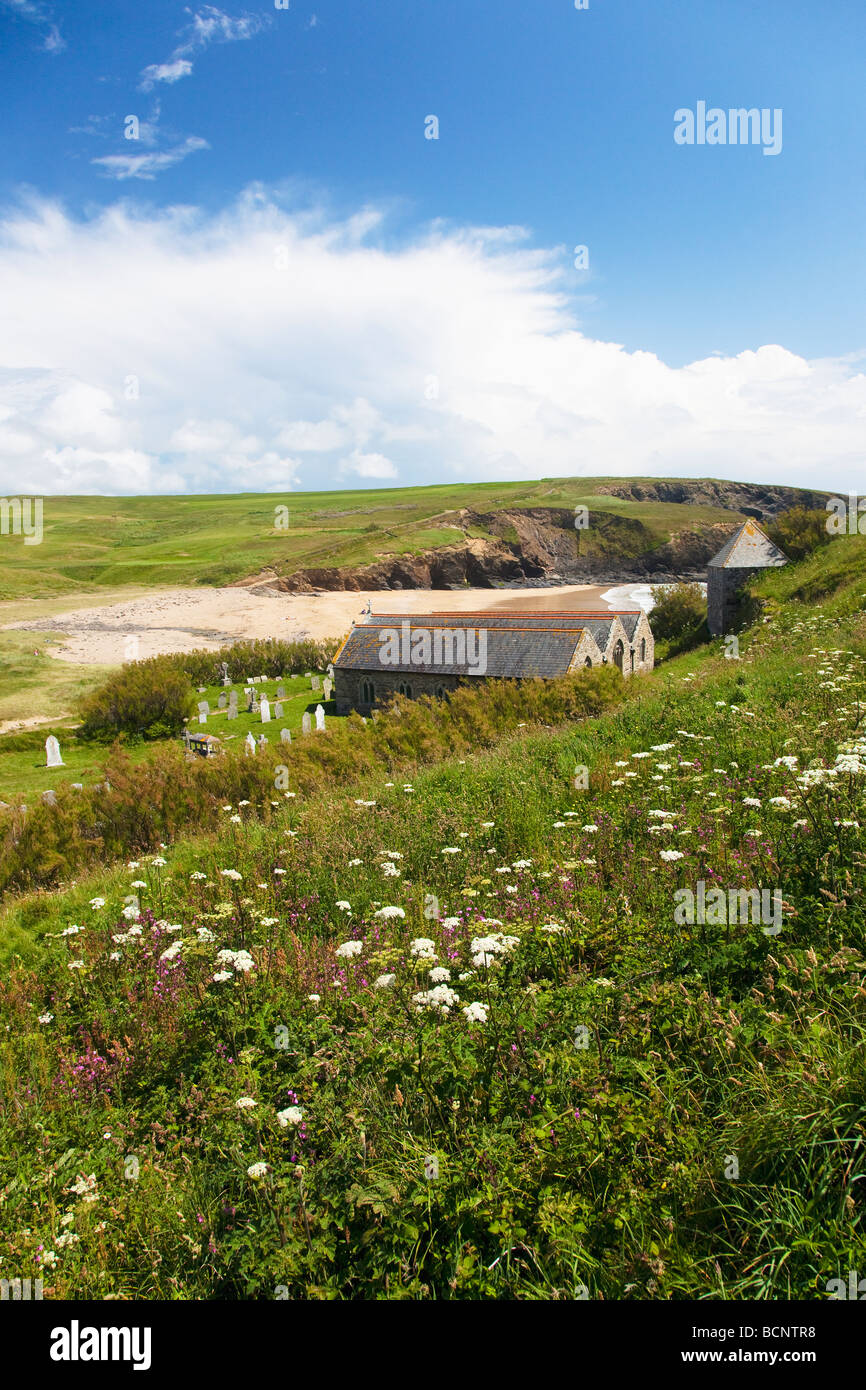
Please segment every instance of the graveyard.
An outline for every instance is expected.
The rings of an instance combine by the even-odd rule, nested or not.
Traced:
[[[328,725],[339,726],[332,695],[327,697],[328,679],[326,671],[258,681],[248,688],[256,697],[259,707],[254,710],[241,682],[231,687],[215,684],[195,689],[196,702],[208,705],[206,721],[201,723],[197,713],[189,720],[189,732],[214,735],[226,749],[240,748],[247,736],[265,737],[272,746],[284,742],[283,729],[294,738],[303,736],[304,715],[310,715],[311,731],[316,731],[316,708],[321,705]],[[83,742],[75,736],[75,720],[68,718],[42,727],[0,735],[0,802],[14,803],[23,798],[34,798],[65,783],[89,785],[103,781],[107,750],[106,746]],[[176,740],[125,744],[125,751],[135,765],[153,758],[159,748]],[[50,737],[58,739],[63,765],[49,769],[45,744]],[[231,693],[237,697],[237,716],[228,718]],[[262,712],[270,716],[266,723],[262,719]],[[284,690],[284,698],[278,699],[279,690]]]

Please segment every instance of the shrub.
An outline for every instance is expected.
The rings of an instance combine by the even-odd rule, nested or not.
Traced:
[[[191,717],[195,704],[193,690],[186,676],[171,669],[162,656],[126,665],[86,699],[81,709],[82,723],[78,736],[87,740],[113,740],[121,734],[157,739],[181,732],[185,718]]]
[[[825,510],[796,507],[778,515],[772,524],[766,528],[767,535],[791,560],[798,561],[832,540],[827,529],[828,514]]]
[[[700,585],[696,583],[654,586],[651,591],[654,604],[652,611],[652,626],[655,637],[662,640],[678,637],[685,629],[694,627],[706,618],[706,601]]]

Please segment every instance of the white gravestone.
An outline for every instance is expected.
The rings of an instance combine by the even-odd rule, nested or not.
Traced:
[[[256,753],[257,745],[251,731],[246,738],[245,743],[247,755],[252,755]]]
[[[309,713],[307,710],[302,717],[302,733],[307,734],[311,733],[312,721]]]
[[[280,684],[276,692],[277,698],[281,700],[285,698],[286,693],[285,690],[284,685]]]
[[[320,703],[316,708],[315,714],[316,720],[316,731],[325,731],[325,712],[323,707]]]
[[[281,741],[284,743],[291,743],[291,731],[287,728],[283,728],[281,731]]]
[[[206,724],[210,712],[208,701],[203,701],[198,703],[199,724]]]
[[[42,794],[42,800],[44,803],[53,805],[56,804],[56,795],[55,790],[44,790]]]
[[[318,675],[313,675],[311,678],[311,688],[317,692],[320,688],[321,683]]]
[[[270,722],[271,716],[270,705],[268,699],[263,695],[260,706],[261,722],[263,723]]]
[[[326,679],[323,683],[323,690],[325,701],[330,701],[333,687],[330,679]]]
[[[224,693],[219,695],[218,702],[218,709],[225,709],[227,704],[227,698]]]
[[[283,707],[281,701],[276,701],[274,707],[274,718],[278,720],[283,717]]]
[[[56,737],[52,735],[47,738],[45,743],[46,759],[46,766],[50,768],[64,766],[60,750],[59,743]]]

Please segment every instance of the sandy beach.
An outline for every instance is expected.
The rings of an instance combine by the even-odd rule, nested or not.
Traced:
[[[0,603],[0,627],[64,634],[63,640],[45,646],[46,653],[59,660],[81,664],[115,664],[160,654],[204,648],[211,650],[244,638],[263,638],[337,640],[370,605],[372,612],[409,613],[442,610],[449,611],[606,609],[639,606],[629,599],[630,586],[572,585],[557,588],[373,591],[343,591],[301,595],[249,591],[241,587],[162,590],[110,604],[33,617],[5,624]]]

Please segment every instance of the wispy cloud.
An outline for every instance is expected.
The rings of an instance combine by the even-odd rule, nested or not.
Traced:
[[[269,19],[263,16],[246,14],[239,17],[232,17],[213,6],[205,6],[193,14],[191,22],[180,31],[178,36],[182,41],[174,50],[166,62],[148,65],[141,73],[140,90],[149,91],[159,82],[173,84],[193,72],[193,58],[214,42],[225,43],[250,39],[268,25]]]
[[[41,47],[45,52],[58,53],[66,49],[66,42],[60,32],[59,26],[54,22],[50,8],[39,0],[0,0],[0,6],[11,12],[23,20],[43,30]]]
[[[209,143],[201,137],[191,136],[178,145],[161,152],[154,151],[135,155],[128,154],[104,156],[92,159],[91,163],[101,167],[107,176],[119,181],[135,178],[146,180],[153,180],[160,173],[181,162],[191,154],[210,147]]]

